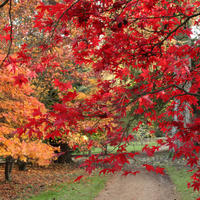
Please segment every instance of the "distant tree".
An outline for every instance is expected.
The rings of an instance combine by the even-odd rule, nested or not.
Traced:
[[[45,113],[46,110],[43,104],[38,101],[35,97],[31,96],[33,90],[28,82],[28,81],[23,70],[18,71],[14,74],[8,70],[0,70],[0,156],[6,158],[5,172],[5,176],[6,180],[10,180],[10,174],[12,170],[12,167],[14,160],[19,160],[20,164],[28,161],[36,162],[40,165],[48,165],[51,161],[54,155],[53,152],[53,148],[41,142],[45,134],[41,127],[39,128],[37,133],[23,133],[19,139],[18,134],[16,134],[17,129],[24,125],[28,122],[28,120],[32,115],[35,111],[35,115],[38,112]],[[20,165],[20,170],[24,166]],[[17,86],[14,85],[17,84]]]

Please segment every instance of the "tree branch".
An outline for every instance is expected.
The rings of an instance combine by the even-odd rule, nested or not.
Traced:
[[[59,23],[62,18],[73,6],[77,4],[80,0],[78,0],[74,2],[70,7],[66,9],[58,19],[56,22],[56,23],[52,32],[52,34],[50,38],[53,38],[54,34],[55,31]]]
[[[12,13],[12,0],[10,0],[9,9],[9,19],[11,28],[10,31],[10,42],[7,54],[3,60],[0,65],[0,69],[3,65],[3,64],[8,57],[10,53],[12,45],[13,39],[12,41],[13,29],[12,16],[11,11]]]
[[[9,0],[5,0],[0,6],[0,8],[2,8],[7,4]]]
[[[200,97],[200,94],[196,93],[192,93],[188,92],[183,88],[177,85],[173,85],[173,86],[182,91],[186,94],[189,95],[197,97]]]
[[[188,92],[183,88],[175,84],[174,84],[161,88],[160,89],[149,92],[145,92],[138,95],[137,96],[136,98],[138,99],[140,97],[150,94],[154,94],[164,90],[166,90],[172,87],[175,87],[180,90],[184,92],[186,94],[184,95],[189,95],[193,96],[200,97],[200,94],[196,93],[192,93]],[[182,97],[184,94],[181,94]]]
[[[154,45],[152,49],[156,46],[160,46],[174,33],[180,28],[185,25],[186,25],[189,20],[200,15],[200,13],[197,13],[193,15],[187,17],[184,22],[183,22],[173,30],[166,35],[163,39],[164,40],[162,40]]]

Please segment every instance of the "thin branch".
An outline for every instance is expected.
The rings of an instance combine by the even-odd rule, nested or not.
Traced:
[[[0,8],[2,8],[7,4],[9,0],[5,0],[0,6]]]
[[[138,100],[140,98],[146,95],[152,94],[156,94],[157,93],[168,89],[171,88],[175,87],[180,90],[184,92],[186,94],[181,94],[172,96],[170,99],[170,100],[174,98],[175,97],[181,96],[188,95],[199,97],[200,97],[200,94],[196,93],[192,93],[188,92],[184,89],[177,85],[173,84],[169,85],[165,87],[160,88],[160,89],[149,92],[144,92],[135,96],[130,102],[125,105],[120,107],[121,108],[116,107],[110,110],[110,112],[116,111],[120,109],[122,109],[132,104]],[[101,113],[100,115],[96,114],[97,115],[85,115],[83,116],[87,118],[98,117],[102,117]]]
[[[157,90],[155,90],[151,92],[145,92],[137,96],[141,97],[139,96],[144,96],[150,94],[154,94],[160,92],[164,90],[166,90],[174,86],[175,85],[171,85],[164,87]]]
[[[9,19],[11,28],[10,31],[10,42],[7,54],[3,60],[0,65],[0,69],[3,65],[3,64],[8,57],[10,53],[12,45],[13,40],[12,39],[13,33],[13,29],[12,16],[12,12],[11,14],[12,10],[12,0],[10,0],[9,7]]]
[[[133,19],[136,20],[146,20],[155,19],[159,19],[168,18],[168,19],[181,16],[185,16],[184,15],[183,13],[179,13],[181,14],[167,15],[158,16],[146,17],[140,17]]]
[[[122,109],[132,104],[137,101],[140,97],[150,94],[154,94],[164,90],[166,90],[172,87],[174,87],[174,85],[168,85],[170,86],[163,87],[157,90],[156,90],[149,92],[144,92],[135,96],[130,102],[125,105],[124,105],[119,108],[117,107],[116,109],[116,107],[110,110],[110,112],[116,111],[117,110]],[[84,115],[85,118],[100,117],[102,117],[102,114],[98,114],[94,115]],[[117,106],[116,103],[115,106]]]
[[[77,4],[80,0],[78,0],[74,2],[70,7],[66,9],[58,19],[56,22],[56,23],[53,30],[50,38],[52,39],[54,35],[56,29],[59,24],[59,23],[62,18],[73,6]]]
[[[161,88],[160,89],[149,92],[145,92],[138,95],[137,95],[136,99],[138,99],[140,97],[150,94],[154,94],[160,92],[164,90],[166,90],[172,87],[175,87],[180,90],[184,92],[186,94],[184,95],[189,95],[193,96],[200,97],[200,94],[196,93],[192,93],[188,92],[183,88],[177,85],[174,84]],[[184,94],[181,94],[182,97]]]
[[[192,93],[188,92],[183,88],[177,85],[175,85],[173,86],[182,91],[187,95],[195,96],[196,97],[200,97],[200,94],[196,93]]]
[[[183,22],[173,30],[166,35],[163,39],[164,40],[162,40],[154,45],[152,49],[156,46],[160,46],[174,33],[180,28],[185,25],[186,25],[189,20],[200,15],[200,13],[197,13],[193,15],[187,17],[185,21]]]

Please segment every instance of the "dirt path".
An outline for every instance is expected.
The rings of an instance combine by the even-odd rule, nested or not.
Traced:
[[[118,175],[113,177],[108,183],[104,190],[103,190],[95,200],[180,200],[177,196],[175,192],[175,188],[173,184],[169,180],[168,176],[163,176],[152,173],[141,171],[141,173],[136,175],[135,177],[134,175],[122,176]]]

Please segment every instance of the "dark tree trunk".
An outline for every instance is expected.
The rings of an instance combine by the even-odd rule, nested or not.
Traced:
[[[20,160],[17,161],[18,168],[21,172],[22,171],[26,170],[26,165],[27,163]]]
[[[107,145],[106,143],[103,147],[104,147],[104,155],[107,155],[108,154],[108,150]]]
[[[72,152],[73,152],[72,150],[67,143],[63,143],[58,140],[56,140],[50,139],[49,142],[51,146],[56,147],[60,147],[60,152],[55,151],[55,153],[58,153],[58,156],[60,153],[60,157],[59,155],[58,158],[55,162],[60,163],[73,163],[72,156]]]
[[[58,158],[57,162],[60,163],[73,163],[72,157],[71,153],[72,155],[72,151],[71,149],[68,145],[67,143],[60,143],[60,147],[61,153],[64,153],[62,154],[58,157]]]
[[[12,157],[11,156],[7,156],[9,157],[6,157],[5,170],[5,179],[6,181],[10,181],[11,179],[11,174],[13,166],[14,161]]]
[[[92,149],[88,150],[88,155],[91,156],[92,152],[91,150]]]

